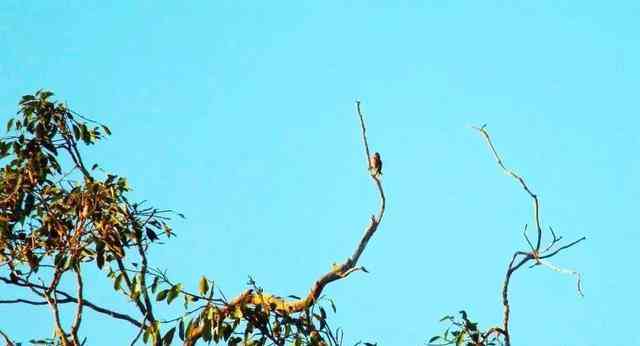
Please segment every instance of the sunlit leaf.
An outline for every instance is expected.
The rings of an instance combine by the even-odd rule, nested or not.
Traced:
[[[114,290],[119,291],[121,287],[121,283],[123,279],[124,275],[124,273],[119,273],[116,278],[114,282]]]
[[[170,291],[170,289],[166,289],[161,291],[156,295],[156,301],[161,301],[165,300],[165,299]]]
[[[202,296],[206,295],[209,289],[208,281],[207,280],[205,276],[202,276],[199,282],[199,291]]]

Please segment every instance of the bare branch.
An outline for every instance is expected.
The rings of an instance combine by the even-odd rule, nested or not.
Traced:
[[[581,238],[573,242],[566,245],[562,246],[550,253],[540,256],[540,259],[550,258],[558,253],[563,250],[573,246],[584,240],[586,240],[586,237],[581,237]]]
[[[574,270],[561,268],[556,266],[550,262],[542,259],[541,258],[538,262],[542,265],[547,267],[559,273],[574,275],[576,278],[576,282],[577,290],[578,294],[582,297],[584,297],[584,295],[582,289],[582,283],[581,274],[578,272]]]
[[[535,249],[539,252],[540,248],[542,239],[542,229],[540,220],[539,209],[539,201],[537,195],[532,192],[527,185],[524,179],[512,170],[507,168],[504,164],[501,158],[497,152],[490,137],[488,132],[486,130],[486,125],[480,127],[472,127],[481,133],[488,145],[497,163],[502,169],[506,174],[512,177],[517,180],[522,187],[529,195],[533,199],[534,214],[534,218],[537,230],[537,237]]]
[[[81,300],[85,306],[99,313],[104,314],[116,319],[127,321],[137,327],[141,327],[141,323],[128,315],[104,308],[97,305],[85,299]],[[0,277],[0,280],[6,283],[29,288],[36,294],[43,297],[43,293],[38,291],[38,289],[43,291],[47,288],[44,286],[29,282],[13,282],[8,278]],[[54,291],[59,295],[66,299],[56,301],[59,304],[77,302],[78,299],[65,292],[60,290]],[[27,301],[32,305],[46,305],[48,302],[43,302]],[[15,301],[0,301],[1,304],[3,302],[8,303],[12,303]]]
[[[533,246],[526,233],[527,227],[525,226],[523,233],[525,239],[532,252],[517,251],[513,256],[510,262],[506,273],[502,291],[502,301],[504,309],[503,324],[503,328],[501,333],[504,337],[506,346],[511,346],[509,329],[510,307],[508,297],[508,293],[509,285],[512,274],[530,260],[534,260],[534,266],[540,264],[548,267],[557,272],[574,275],[577,279],[578,293],[582,296],[581,281],[581,276],[577,271],[560,268],[547,261],[543,260],[555,255],[561,251],[578,243],[587,238],[583,237],[567,245],[560,247],[550,253],[541,256],[542,229],[540,220],[539,203],[537,195],[532,192],[522,177],[505,166],[500,156],[496,150],[490,137],[486,129],[486,124],[481,127],[472,127],[476,130],[480,132],[490,149],[497,163],[505,173],[515,179],[533,200],[534,214],[534,218],[537,230],[537,237],[535,246]],[[550,226],[550,231],[553,238],[549,245],[542,252],[543,253],[548,251],[561,240]],[[518,256],[522,256],[521,260],[514,265]]]
[[[0,304],[12,304],[21,303],[31,305],[45,305],[49,304],[45,301],[35,301],[23,299],[14,299],[12,300],[0,300]],[[58,303],[64,303],[73,302],[73,300],[69,299],[65,299],[63,300],[59,300]]]
[[[362,133],[363,143],[364,148],[365,152],[365,157],[367,164],[368,169],[370,169],[370,160],[369,158],[371,157],[366,135],[366,128],[364,120],[364,117],[361,111],[361,103],[358,99],[356,102],[356,108],[358,116],[359,116]]]

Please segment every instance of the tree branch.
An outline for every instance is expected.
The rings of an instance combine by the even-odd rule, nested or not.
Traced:
[[[377,230],[385,211],[386,200],[381,180],[379,176],[375,174],[370,174],[378,191],[379,195],[380,204],[377,216],[373,215],[370,218],[369,224],[365,227],[365,231],[354,252],[345,262],[339,265],[334,265],[331,270],[319,278],[313,285],[307,296],[303,299],[292,301],[288,301],[279,297],[256,293],[251,289],[247,290],[229,302],[220,312],[221,316],[228,316],[236,307],[245,304],[263,305],[266,310],[271,310],[270,306],[275,306],[275,310],[285,313],[301,312],[305,310],[317,301],[326,285],[332,282],[344,278],[354,271],[361,269],[356,266],[360,257],[366,248],[368,243]],[[361,111],[360,101],[356,101],[356,106],[357,114],[359,118],[362,132],[362,137],[368,169],[370,153],[366,133],[366,128],[363,115]],[[192,329],[185,341],[184,345],[188,346],[192,345],[202,336],[204,324]]]
[[[80,265],[78,265],[73,269],[76,275],[77,287],[77,295],[78,293],[76,311],[74,320],[71,329],[71,335],[76,345],[79,345],[78,332],[81,322],[84,303],[83,300],[83,283],[82,276],[80,270]]]
[[[141,323],[128,315],[104,308],[97,305],[85,299],[82,299],[83,305],[99,313],[104,314],[116,319],[127,321],[137,327],[141,327]],[[38,288],[43,291],[47,288],[44,286],[29,282],[13,282],[8,278],[0,277],[0,281],[18,286],[31,288],[38,296],[43,296],[43,293],[37,291]],[[58,304],[78,302],[78,299],[65,292],[60,290],[54,291],[66,299],[58,300]],[[5,301],[0,301],[0,303],[13,303],[22,302],[33,305],[46,305],[48,302],[43,302],[29,301],[21,299]]]
[[[562,239],[557,236],[551,227],[550,230],[553,238],[549,246],[542,251],[540,250],[542,241],[542,229],[540,220],[539,201],[537,195],[532,192],[522,177],[510,169],[505,166],[500,156],[496,150],[490,137],[486,129],[486,125],[479,127],[472,127],[476,130],[479,131],[489,147],[497,163],[504,172],[516,180],[525,191],[533,199],[533,206],[534,218],[537,230],[536,246],[532,245],[526,233],[526,224],[523,233],[525,239],[530,247],[530,252],[517,251],[513,256],[508,267],[503,284],[502,295],[502,301],[504,309],[503,324],[503,328],[500,333],[504,336],[506,346],[511,346],[509,327],[510,317],[510,307],[508,297],[508,293],[509,285],[512,274],[526,263],[533,260],[535,265],[543,265],[548,267],[555,271],[576,276],[577,280],[578,293],[582,296],[581,283],[581,276],[577,271],[560,268],[543,259],[552,257],[561,251],[570,247],[586,239],[587,238],[583,237],[571,243],[561,247],[549,253],[545,253],[548,251]],[[522,256],[522,259],[514,265],[518,256]]]
[[[0,334],[3,338],[5,340],[6,346],[15,346],[15,342],[14,344],[11,339],[2,331],[0,329]]]
[[[542,229],[540,220],[539,207],[539,201],[537,195],[532,192],[527,185],[524,179],[519,175],[510,169],[505,166],[501,158],[497,152],[493,144],[488,132],[486,130],[486,124],[481,127],[472,127],[481,133],[488,145],[497,163],[502,169],[506,174],[512,177],[518,181],[521,186],[528,194],[532,198],[533,202],[534,214],[534,218],[537,230],[537,237],[535,249],[536,251],[540,251],[540,249],[542,238]]]
[[[60,339],[62,346],[68,346],[69,342],[67,338],[64,330],[61,323],[56,294],[56,289],[63,273],[60,269],[56,269],[52,282],[48,288],[43,292],[43,296],[47,302],[51,310],[54,321],[55,327],[55,333]]]
[[[130,294],[134,289],[132,282],[127,273],[127,271],[121,258],[117,257],[115,258],[116,262],[118,266],[118,268],[122,274],[126,285],[129,290]],[[145,307],[140,300],[139,297],[135,297],[137,298],[133,299],[134,302],[143,316],[147,316],[147,311]]]

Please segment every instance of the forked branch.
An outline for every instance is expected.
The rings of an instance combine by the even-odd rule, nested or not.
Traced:
[[[547,247],[541,250],[543,234],[540,218],[540,203],[537,195],[533,193],[526,183],[523,177],[505,166],[502,159],[495,148],[485,125],[473,128],[478,131],[485,140],[492,154],[500,168],[508,175],[515,179],[523,189],[533,200],[533,214],[537,232],[536,240],[534,246],[530,241],[526,233],[526,225],[523,233],[525,239],[530,247],[530,251],[519,251],[515,252],[510,262],[506,273],[502,291],[502,302],[504,310],[503,323],[502,328],[495,327],[490,330],[500,330],[500,334],[503,335],[506,346],[511,346],[509,326],[510,318],[509,289],[509,284],[513,273],[529,261],[533,261],[533,266],[542,265],[547,267],[557,272],[568,274],[576,276],[578,294],[582,296],[581,276],[579,272],[558,267],[545,259],[550,258],[557,254],[561,251],[573,246],[587,238],[583,237],[566,245],[555,248],[560,243],[561,237],[557,237],[554,231],[550,228],[552,239]]]

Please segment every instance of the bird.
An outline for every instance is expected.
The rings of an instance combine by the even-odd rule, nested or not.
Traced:
[[[379,153],[377,152],[376,152],[370,157],[369,162],[369,170],[371,175],[375,177],[379,177],[382,173],[382,161]]]

